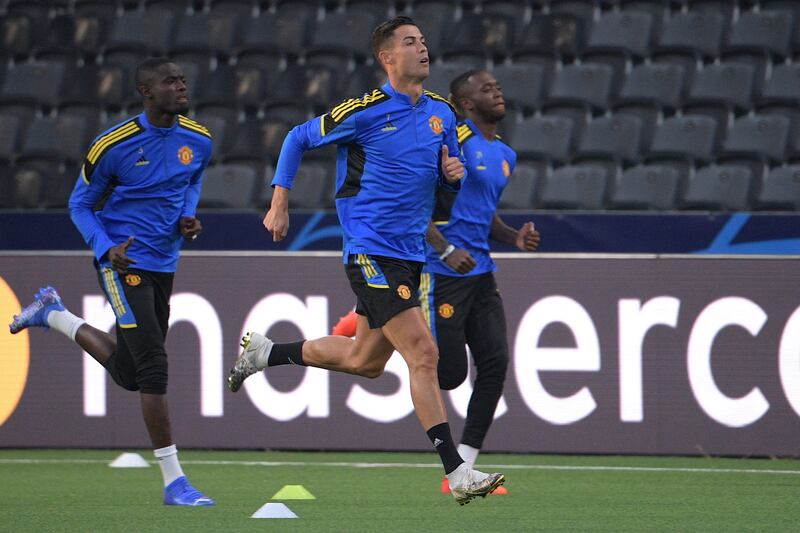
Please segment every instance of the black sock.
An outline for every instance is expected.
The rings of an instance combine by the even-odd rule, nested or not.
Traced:
[[[291,364],[305,366],[302,356],[302,347],[306,340],[288,343],[276,343],[273,345],[268,358],[268,367]]]
[[[427,434],[440,456],[446,474],[453,472],[460,464],[464,462],[458,453],[450,432],[449,424],[445,422],[427,429]]]

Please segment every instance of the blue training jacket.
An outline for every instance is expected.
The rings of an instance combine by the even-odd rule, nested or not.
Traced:
[[[148,123],[146,115],[142,113],[111,128],[95,139],[91,145],[69,201],[71,218],[100,263],[105,265],[108,250],[133,236],[134,240],[126,254],[136,262],[133,268],[161,272],[175,272],[182,238],[179,229],[179,218],[186,216],[194,216],[200,195],[203,173],[211,157],[212,147],[211,134],[203,125],[180,115],[171,128],[157,128]],[[96,205],[105,197],[105,204],[96,211]]]
[[[461,183],[448,184],[441,173],[441,152],[443,144],[447,144],[451,156],[461,157],[458,149],[455,114],[447,99],[426,90],[413,106],[410,97],[395,91],[388,82],[359,99],[349,99],[331,109],[328,113],[297,126],[290,131],[283,144],[272,184],[291,189],[293,180],[305,151],[331,144],[337,144],[336,208],[344,234],[343,259],[346,263],[350,254],[381,255],[401,259],[423,262],[425,258],[425,233],[432,213],[436,191],[441,187],[456,191]]]
[[[457,127],[459,144],[463,155],[467,162],[467,168],[470,178],[455,197],[445,193],[439,194],[433,220],[437,228],[452,245],[468,251],[476,261],[476,267],[467,274],[458,273],[441,260],[434,248],[428,244],[427,270],[434,273],[460,277],[478,275],[495,271],[496,267],[490,255],[489,235],[499,199],[516,165],[516,153],[498,137],[491,140],[485,139],[473,121],[467,120]]]

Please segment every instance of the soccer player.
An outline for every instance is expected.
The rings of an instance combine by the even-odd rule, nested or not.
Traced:
[[[33,302],[14,317],[9,329],[13,334],[29,327],[52,328],[68,336],[105,368],[116,383],[126,390],[139,391],[142,414],[161,469],[164,485],[163,503],[167,505],[206,506],[216,503],[192,486],[183,473],[172,436],[167,401],[167,356],[164,346],[168,325],[170,297],[182,240],[194,240],[203,229],[195,215],[204,171],[211,157],[211,135],[205,127],[183,115],[188,109],[186,80],[180,67],[166,58],[150,58],[140,64],[136,71],[136,83],[143,100],[144,112],[113,127],[98,137],[91,145],[69,201],[70,217],[94,253],[97,276],[116,317],[116,338],[93,327],[66,309],[55,289],[50,286],[39,290]],[[105,197],[105,204],[95,212],[95,205]]]
[[[483,70],[470,70],[456,77],[451,84],[451,100],[465,120],[457,129],[459,145],[466,162],[469,176],[456,196],[441,190],[427,236],[429,247],[420,296],[423,314],[435,337],[439,348],[438,376],[441,389],[451,390],[462,384],[468,373],[468,359],[464,344],[469,346],[477,371],[458,452],[469,466],[474,464],[490,426],[502,392],[509,358],[505,314],[494,276],[496,266],[489,254],[491,239],[515,246],[522,251],[535,251],[541,238],[530,221],[517,230],[506,225],[496,212],[499,199],[516,164],[516,153],[497,136],[497,124],[505,116],[505,104],[501,87],[491,74]],[[451,492],[446,477],[442,483],[442,492]]]
[[[269,366],[288,364],[308,365],[373,378],[380,375],[395,348],[401,353],[409,368],[412,398],[419,420],[439,454],[456,501],[462,505],[499,487],[506,480],[502,474],[486,474],[469,468],[458,454],[449,427],[437,380],[437,347],[420,311],[417,289],[426,252],[425,237],[437,189],[457,190],[465,173],[458,151],[455,113],[446,99],[423,89],[422,83],[429,75],[428,51],[423,37],[411,18],[398,16],[377,26],[371,39],[375,57],[387,72],[389,81],[361,98],[346,100],[323,115],[292,129],[284,142],[277,165],[272,202],[263,224],[277,242],[288,233],[288,194],[304,151],[333,143],[338,144],[336,207],[344,235],[343,259],[351,287],[357,298],[358,325],[355,340],[338,336],[280,344],[252,331],[243,338],[243,349],[228,378],[230,390],[237,391],[248,376]]]

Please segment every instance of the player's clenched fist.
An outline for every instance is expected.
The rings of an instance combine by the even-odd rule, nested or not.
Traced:
[[[274,243],[280,241],[286,237],[289,227],[288,200],[288,189],[275,185],[271,206],[263,221],[264,228],[272,234]]]
[[[444,176],[448,181],[453,182],[457,181],[463,178],[465,173],[464,171],[464,167],[461,161],[458,157],[449,157],[449,149],[447,145],[443,143],[442,150],[442,171]]]

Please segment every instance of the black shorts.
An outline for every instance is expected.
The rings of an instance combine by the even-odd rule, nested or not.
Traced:
[[[152,394],[164,394],[166,390],[166,360],[165,344],[170,312],[169,302],[173,286],[174,273],[162,273],[129,268],[127,274],[119,274],[111,269],[96,264],[99,282],[116,316],[116,349],[105,365],[115,382],[124,388]]]
[[[357,298],[356,313],[367,317],[370,328],[379,328],[400,312],[412,307],[419,306],[418,293],[419,284],[423,263],[382,256],[359,254],[350,254],[345,268],[351,287]]]

